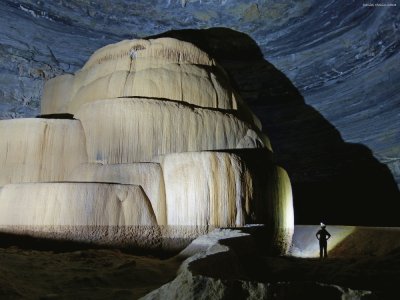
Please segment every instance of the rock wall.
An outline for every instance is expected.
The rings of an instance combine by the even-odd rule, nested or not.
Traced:
[[[66,180],[68,174],[78,165],[87,161],[87,156],[85,144],[85,136],[80,122],[76,120],[36,119],[16,119],[12,120],[0,120],[0,187],[10,183],[33,182],[60,181]]]
[[[167,229],[165,236],[175,236],[180,237],[187,242],[195,237],[206,233],[213,228],[223,227],[224,228],[241,227],[247,224],[265,224],[268,229],[265,238],[281,252],[285,252],[288,248],[293,232],[294,217],[291,188],[289,178],[284,170],[274,165],[270,159],[270,153],[264,149],[254,149],[229,152],[195,152],[170,154],[157,158],[160,162],[164,173],[166,192]],[[173,248],[172,244],[167,248]]]
[[[153,225],[157,224],[151,204],[140,186],[111,184],[89,183],[32,183],[28,184],[11,184],[2,188],[0,202],[3,207],[1,218],[2,225],[10,224],[25,226],[96,226]]]
[[[223,28],[214,28],[207,30],[174,30],[153,37],[167,36],[173,37],[194,43],[215,57],[231,76],[242,96],[258,114],[263,125],[263,130],[267,132],[275,151],[275,160],[287,170],[291,177],[295,205],[296,223],[301,224],[317,224],[322,220],[331,224],[338,224],[380,226],[399,226],[399,221],[395,212],[400,209],[400,194],[395,179],[389,169],[377,159],[374,153],[363,144],[348,143],[337,126],[324,116],[321,111],[314,108],[287,77],[278,69],[263,57],[259,46],[246,34]],[[376,124],[371,118],[371,126],[364,126],[364,134],[373,134]],[[346,103],[338,106],[337,110],[348,108]],[[333,107],[337,102],[331,101],[328,107]],[[358,213],[361,206],[364,213]],[[380,142],[379,148],[385,144]],[[392,161],[396,165],[396,157]],[[347,121],[352,122],[350,116]]]
[[[289,179],[269,161],[262,156],[260,152],[253,152],[258,155],[259,162],[262,166],[255,167],[254,163],[243,155],[224,152],[192,152],[166,155],[160,158],[165,178],[168,219],[168,224],[175,225],[211,225],[219,227],[235,227],[247,224],[267,224],[276,225],[280,228],[289,228],[293,220],[293,209],[291,205],[291,192]],[[265,200],[267,199],[276,199],[276,204]]]
[[[166,225],[166,203],[164,177],[163,171],[158,163],[136,163],[134,164],[83,164],[74,169],[68,176],[68,180],[76,182],[104,182],[135,185],[140,185],[148,198],[149,198],[157,220],[157,224],[162,225]]]
[[[196,108],[173,102],[139,98],[117,98],[96,101],[82,106],[75,116],[81,120],[85,133],[89,162],[118,163],[126,163],[150,161],[153,156],[177,152],[243,148],[270,147],[269,139],[255,129],[233,115],[214,110]]]
[[[125,247],[134,247],[152,249],[160,247],[160,232],[157,226],[156,218],[149,200],[140,186],[112,184],[88,183],[30,183],[28,184],[10,184],[3,187],[0,193],[0,230],[3,232],[49,239],[65,240]]]

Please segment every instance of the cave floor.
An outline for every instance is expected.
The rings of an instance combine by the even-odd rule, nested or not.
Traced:
[[[246,274],[251,274],[248,279],[263,282],[317,282],[325,284],[331,284],[358,290],[375,291],[384,298],[397,294],[398,286],[400,282],[400,249],[386,255],[373,257],[369,256],[338,258],[329,258],[321,260],[318,258],[275,257],[260,257],[256,259],[251,259],[245,264]]]
[[[0,299],[9,299],[136,299],[159,287],[165,283],[174,279],[181,261],[174,259],[161,259],[154,257],[138,256],[112,249],[88,249],[60,252],[26,249],[22,249],[14,246],[0,248]],[[354,289],[379,291],[384,299],[397,290],[400,279],[400,248],[384,256],[370,256],[338,258],[338,257],[321,260],[313,258],[277,257],[258,256],[243,258],[240,263],[240,267],[243,271],[243,277],[237,279],[264,282],[318,282],[338,285]]]
[[[136,299],[155,289],[174,278],[180,262],[173,259],[163,260],[153,257],[138,256],[111,249],[88,249],[66,252],[38,251],[11,246],[6,248],[0,248],[0,299],[130,299]]]

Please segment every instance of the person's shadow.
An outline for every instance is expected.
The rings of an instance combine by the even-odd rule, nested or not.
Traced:
[[[263,58],[263,54],[255,42],[248,35],[226,28],[213,28],[202,30],[180,30],[167,32],[147,38],[171,37],[192,43],[216,59],[224,68],[230,76],[235,88],[260,119],[265,133],[270,137],[276,162],[287,170],[292,183],[296,224],[317,224],[322,221],[328,224],[381,226],[400,226],[400,194],[389,168],[374,158],[370,149],[363,145],[344,142],[336,128],[325,119],[318,111],[306,104],[301,94],[284,74]]]

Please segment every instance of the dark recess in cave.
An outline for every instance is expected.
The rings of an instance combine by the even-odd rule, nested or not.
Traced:
[[[256,43],[246,34],[226,28],[213,28],[202,30],[193,29],[170,31],[147,38],[171,37],[192,43],[208,53],[227,71],[236,89],[261,120],[264,132],[269,136],[275,153],[274,157],[277,163],[286,169],[291,179],[294,198],[295,224],[316,224],[323,221],[329,224],[379,226],[400,226],[398,214],[400,210],[400,194],[394,179],[389,169],[373,157],[371,150],[363,145],[346,143],[334,126],[312,107],[306,104],[301,94],[286,76],[265,59]]]
[[[36,116],[36,118],[51,119],[60,119],[77,120],[74,117],[74,115],[69,113],[60,113],[56,114],[45,114]]]

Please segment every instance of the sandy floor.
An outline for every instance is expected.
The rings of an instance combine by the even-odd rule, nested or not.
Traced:
[[[90,249],[60,253],[56,253],[49,251],[25,250],[14,247],[0,248],[0,299],[128,299],[136,299],[146,294],[152,290],[173,279],[180,262],[173,260],[161,260],[156,258],[135,256],[115,250]]]

